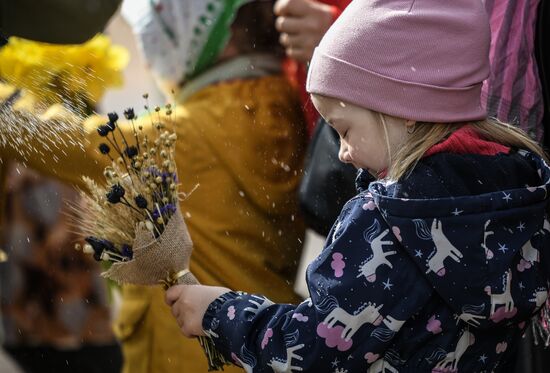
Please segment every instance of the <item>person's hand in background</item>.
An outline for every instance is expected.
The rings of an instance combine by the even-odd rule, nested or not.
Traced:
[[[308,63],[313,54],[314,49],[319,43],[325,33],[333,22],[338,10],[333,6],[322,3],[312,0],[277,0],[274,6],[274,11],[277,16],[276,23],[277,30],[281,33],[280,38],[280,42],[285,48],[287,56],[304,63]]]

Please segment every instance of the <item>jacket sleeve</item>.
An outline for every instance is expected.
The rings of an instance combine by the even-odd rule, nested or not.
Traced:
[[[331,232],[323,252],[308,268],[307,279],[310,297],[299,305],[275,304],[263,296],[232,292],[223,295],[211,304],[203,320],[204,330],[213,337],[217,347],[228,359],[244,367],[247,372],[283,372],[302,371],[331,372],[335,370],[355,372],[364,370],[377,361],[383,362],[383,355],[389,348],[395,335],[407,320],[414,316],[428,301],[433,291],[407,254],[403,252],[396,235],[400,234],[387,226],[369,194],[361,194],[347,203]]]

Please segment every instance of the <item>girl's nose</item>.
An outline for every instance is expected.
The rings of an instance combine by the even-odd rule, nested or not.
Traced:
[[[347,146],[347,145],[342,142],[340,143],[340,147],[338,155],[340,161],[344,163],[350,163],[351,161],[351,159],[349,154],[349,150]]]

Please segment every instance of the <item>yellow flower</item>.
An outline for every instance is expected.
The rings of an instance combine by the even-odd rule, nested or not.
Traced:
[[[35,42],[17,38],[10,38],[9,44],[0,50],[0,77],[13,86],[23,89],[33,96],[40,102],[47,104],[69,101],[85,100],[92,105],[98,102],[106,89],[110,87],[119,87],[123,84],[122,71],[128,63],[129,58],[127,50],[120,46],[112,45],[109,38],[103,35],[99,35],[81,45],[54,45]]]

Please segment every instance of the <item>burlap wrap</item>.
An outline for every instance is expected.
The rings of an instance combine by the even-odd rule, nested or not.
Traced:
[[[197,280],[190,272],[176,279],[173,276],[188,268],[193,247],[192,241],[182,215],[178,208],[167,224],[163,233],[157,238],[148,230],[144,226],[136,228],[136,233],[133,245],[133,259],[126,262],[112,264],[109,270],[102,273],[102,276],[113,280],[120,284],[153,285],[166,284],[170,285],[181,284],[198,284]]]
[[[178,207],[176,212],[170,219],[163,233],[157,238],[144,227],[137,227],[133,248],[133,259],[127,262],[112,264],[111,268],[101,275],[122,284],[149,285],[163,284],[165,288],[178,284],[198,284],[196,278],[188,271],[183,276],[181,272],[188,269],[193,246],[188,230],[181,213]],[[209,370],[223,370],[223,366],[229,363],[221,353],[217,350],[214,342],[211,337],[202,336],[198,338],[208,360]]]

